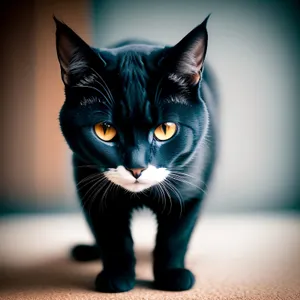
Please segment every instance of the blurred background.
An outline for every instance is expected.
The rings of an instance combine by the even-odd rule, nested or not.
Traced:
[[[300,186],[299,141],[300,83],[300,9],[296,0],[239,1],[235,0],[175,0],[171,1],[143,0],[86,1],[82,0],[23,0],[19,1],[2,1],[0,13],[0,38],[1,42],[0,73],[0,299],[112,299],[230,299],[299,299],[300,291]],[[52,14],[66,23],[87,42],[98,47],[104,47],[127,38],[141,38],[164,44],[175,44],[210,13],[208,25],[209,40],[207,61],[213,68],[219,83],[221,149],[216,171],[205,205],[200,224],[195,228],[187,257],[187,267],[192,269],[197,279],[194,289],[183,294],[163,294],[150,288],[146,283],[152,281],[151,253],[155,240],[156,224],[153,217],[146,218],[144,213],[138,215],[132,226],[133,238],[135,242],[137,285],[133,292],[111,296],[94,293],[93,281],[100,270],[100,263],[77,264],[69,259],[70,247],[79,242],[94,243],[93,238],[83,217],[72,178],[71,154],[59,129],[58,115],[65,98],[55,46],[55,29]]]
[[[80,210],[72,179],[71,154],[60,132],[58,121],[59,111],[64,101],[64,94],[55,47],[55,27],[52,18],[53,14],[66,23],[87,42],[98,47],[106,47],[113,43],[126,38],[142,38],[165,44],[174,44],[212,13],[208,23],[209,41],[207,60],[214,69],[219,82],[221,99],[221,132],[222,144],[217,171],[205,207],[208,212],[300,211],[299,158],[299,130],[300,60],[300,15],[297,1],[264,0],[240,1],[194,0],[178,1],[115,0],[111,1],[24,0],[6,2],[1,9],[0,27],[1,37],[1,144],[0,215],[15,213],[56,212],[76,212]]]

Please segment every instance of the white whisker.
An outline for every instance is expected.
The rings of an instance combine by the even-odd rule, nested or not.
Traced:
[[[171,174],[174,174],[178,176],[184,176],[189,177],[201,182],[204,186],[205,184],[205,187],[207,187],[206,183],[199,178],[186,173],[181,172],[177,171],[174,169],[175,170],[171,170]]]
[[[97,179],[102,175],[98,173],[94,174],[92,174],[86,177],[80,181],[76,184],[77,191],[79,191],[85,186]]]
[[[160,183],[159,182],[157,186],[156,184],[156,186],[159,192],[159,194],[161,197],[160,196],[163,206],[164,204],[164,208],[163,211],[165,210],[166,206],[166,201],[163,188],[162,187]]]
[[[101,190],[104,188],[108,181],[107,181],[105,177],[104,177],[98,182],[99,186],[97,190],[96,187],[93,193],[93,196],[91,200],[91,204],[96,200]],[[99,204],[101,203],[102,205],[102,201],[101,200]],[[92,194],[91,195],[92,197]]]
[[[169,199],[170,204],[169,213],[169,215],[172,209],[172,200],[171,196],[166,187],[164,184],[165,181],[161,182],[163,183],[159,183],[159,184],[164,192],[166,193]],[[165,199],[165,206],[166,208],[166,204],[167,200],[166,202],[166,196]]]
[[[181,217],[183,209],[183,203],[184,203],[180,194],[179,190],[175,187],[170,180],[166,179],[165,182],[165,183],[170,189],[177,197],[179,201],[180,207],[180,217]]]
[[[106,91],[110,96],[111,99],[114,103],[114,99],[108,86],[105,81],[102,77],[96,70],[91,67],[88,68],[95,73],[98,77],[101,81],[102,79],[103,84],[105,85]]]
[[[190,185],[196,188],[201,191],[205,194],[206,194],[206,191],[201,188],[198,186],[192,183],[181,178],[179,177],[181,176],[175,175],[171,175],[170,173],[169,177],[179,182],[185,183]]]
[[[87,195],[91,192],[93,193],[89,196],[93,195],[95,191],[95,190],[93,191],[94,188],[104,180],[106,179],[102,177],[98,177],[100,178],[95,182],[97,183],[92,184],[92,185],[85,194],[82,198],[82,200],[84,203],[83,207],[82,207],[84,210],[84,206],[90,201],[90,197],[86,200],[85,199]],[[90,205],[92,204],[91,202]]]
[[[76,86],[72,86],[72,88],[88,88],[96,91],[101,94],[104,99],[110,104],[111,104],[111,103],[104,93],[103,93],[98,89],[92,86],[82,85],[78,85]]]

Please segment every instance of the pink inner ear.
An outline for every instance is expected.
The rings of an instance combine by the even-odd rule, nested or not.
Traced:
[[[194,55],[195,61],[198,67],[199,67],[199,72],[202,66],[206,50],[204,49],[206,48],[205,41],[201,39],[197,41],[193,47],[193,51],[192,49]]]
[[[174,55],[172,58],[176,65],[175,72],[180,77],[186,78],[184,79],[191,84],[196,84],[200,81],[201,77],[201,72],[205,58],[207,46],[207,42],[208,38],[206,27],[206,19],[204,22],[195,28],[178,43],[173,47]]]
[[[63,35],[60,36],[58,49],[60,61],[62,67],[65,73],[68,73],[68,67],[71,60],[72,56],[74,53],[74,46],[67,36],[63,34]]]
[[[64,74],[63,75],[63,81],[66,85],[67,84],[69,83],[68,79],[68,75]]]
[[[199,82],[201,77],[200,74],[196,73],[198,74],[195,74],[191,75],[191,83],[195,85]]]
[[[195,85],[200,81],[201,77],[201,72],[205,56],[206,48],[206,41],[203,39],[199,39],[194,41],[193,45],[189,46],[189,48],[182,52],[177,59],[177,63],[176,72],[179,76],[187,79],[190,84]]]
[[[193,71],[195,71],[190,75],[191,81],[193,84],[197,84],[201,78],[201,77],[200,73],[203,66],[204,59],[205,53],[205,41],[202,39],[198,40],[197,40],[190,51],[192,54],[193,55],[189,56],[193,58],[193,61],[191,61]]]

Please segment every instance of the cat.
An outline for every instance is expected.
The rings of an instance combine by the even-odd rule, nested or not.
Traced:
[[[143,207],[150,209],[156,217],[157,225],[156,245],[153,254],[154,285],[156,289],[174,291],[188,290],[193,287],[195,280],[193,273],[185,267],[185,257],[193,230],[199,215],[202,201],[205,195],[212,176],[217,155],[217,86],[210,68],[204,65],[208,40],[207,24],[208,16],[200,25],[196,27],[174,46],[163,46],[141,41],[124,41],[109,48],[97,49],[88,45],[66,24],[54,17],[56,28],[56,48],[65,90],[65,101],[58,116],[62,133],[73,154],[73,166],[75,183],[84,214],[95,239],[95,245],[79,245],[73,249],[73,256],[79,260],[90,260],[102,257],[103,269],[95,279],[95,290],[102,292],[123,292],[133,289],[135,284],[135,258],[130,227],[131,218],[133,211]]]

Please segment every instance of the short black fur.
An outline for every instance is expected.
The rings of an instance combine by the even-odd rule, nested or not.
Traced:
[[[158,224],[153,267],[156,288],[166,290],[177,291],[191,289],[195,280],[192,272],[186,269],[184,261],[190,238],[199,215],[201,204],[211,178],[216,156],[216,88],[212,73],[204,62],[208,37],[206,27],[207,19],[192,31],[174,47],[154,45],[138,42],[124,42],[106,49],[91,48],[66,25],[55,18],[57,51],[66,98],[59,117],[62,132],[73,154],[74,175],[78,193],[87,221],[95,237],[96,246],[81,245],[74,248],[72,253],[75,258],[82,261],[103,258],[103,269],[96,279],[96,290],[103,292],[121,292],[133,289],[135,282],[135,258],[130,227],[131,216],[134,210],[146,206],[155,214]],[[126,169],[145,168],[150,164],[158,168],[166,168],[171,174],[164,182],[137,193],[129,192],[106,179],[105,172],[123,165]],[[93,125],[100,122],[112,123],[118,133],[112,141],[104,142],[96,136]],[[155,138],[153,133],[156,127],[165,122],[173,122],[177,124],[177,130],[174,136],[166,141],[160,141]],[[163,190],[158,187],[164,185]]]

